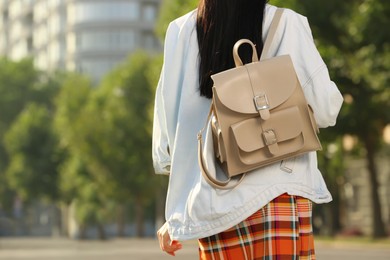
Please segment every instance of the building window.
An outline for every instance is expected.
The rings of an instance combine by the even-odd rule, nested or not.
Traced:
[[[142,15],[144,20],[150,22],[154,22],[157,16],[157,6],[154,4],[145,4],[142,9]]]
[[[79,3],[74,4],[75,15],[74,19],[75,23],[84,22],[96,21],[115,20],[138,20],[140,17],[140,6],[138,2],[121,3],[101,2],[96,3],[84,2]]]
[[[136,48],[136,33],[133,31],[126,30],[128,31],[92,32],[88,32],[78,33],[76,36],[76,43],[77,49],[84,51],[103,50],[130,50]]]

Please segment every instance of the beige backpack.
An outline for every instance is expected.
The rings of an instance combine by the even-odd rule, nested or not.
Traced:
[[[248,172],[261,167],[312,151],[321,150],[321,145],[317,136],[318,128],[314,119],[312,111],[305,98],[292,61],[289,54],[268,59],[262,59],[268,52],[284,9],[278,9],[272,21],[269,33],[265,42],[262,57],[259,62],[255,46],[250,40],[242,39],[235,44],[233,54],[236,67],[211,76],[214,83],[213,90],[213,98],[207,124],[211,125],[215,155],[228,178],[227,182],[218,180],[211,175],[206,167],[203,152],[202,134],[205,128],[199,132],[198,137],[199,165],[206,181],[215,188],[224,189],[229,189],[238,185],[228,185],[231,178],[238,175],[242,175],[241,179]],[[251,44],[253,51],[252,63],[243,65],[238,53],[238,49],[244,43]]]

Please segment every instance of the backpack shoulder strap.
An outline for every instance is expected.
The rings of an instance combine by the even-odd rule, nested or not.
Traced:
[[[270,28],[265,42],[260,60],[265,60],[263,59],[270,58],[268,56],[271,45],[273,41],[275,35],[284,10],[283,8],[277,8],[277,9],[274,16],[270,26]]]

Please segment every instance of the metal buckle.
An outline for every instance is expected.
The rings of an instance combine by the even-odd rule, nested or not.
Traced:
[[[267,146],[273,145],[273,144],[277,143],[277,138],[275,133],[274,130],[270,129],[268,130],[267,130],[262,133],[264,141],[265,142]]]
[[[269,104],[268,99],[265,93],[261,93],[263,94],[258,95],[253,98],[255,106],[257,111],[268,109],[270,108]]]

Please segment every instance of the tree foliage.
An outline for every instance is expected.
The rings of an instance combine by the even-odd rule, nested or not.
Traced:
[[[39,72],[34,69],[32,61],[28,59],[22,60],[19,62],[13,62],[6,59],[0,59],[0,95],[1,99],[0,106],[0,111],[2,111],[0,123],[0,133],[3,137],[9,126],[18,115],[36,94],[38,88]]]
[[[145,54],[139,54],[132,57],[109,74],[103,81],[101,86],[94,92],[85,109],[83,122],[89,126],[79,133],[82,138],[82,151],[89,155],[88,160],[93,168],[94,172],[98,173],[100,179],[107,187],[106,193],[120,201],[131,199],[135,193],[147,193],[147,186],[152,172],[150,154],[151,145],[150,136],[151,120],[149,113],[152,102],[152,90],[147,75],[150,58]]]
[[[5,146],[9,155],[10,161],[7,171],[7,176],[9,183],[25,201],[31,198],[47,198],[53,200],[58,199],[57,184],[57,167],[61,160],[61,154],[57,152],[57,139],[51,128],[52,117],[46,107],[32,103],[25,108],[11,126],[5,137]]]
[[[69,74],[64,81],[60,92],[56,99],[55,129],[59,133],[60,139],[60,148],[66,151],[66,158],[60,166],[59,189],[61,196],[61,200],[68,205],[73,205],[75,210],[75,218],[80,226],[80,239],[85,237],[85,229],[90,225],[98,225],[100,238],[105,239],[105,234],[103,224],[114,216],[114,212],[112,209],[114,201],[106,196],[108,195],[100,191],[105,187],[104,183],[97,181],[90,167],[90,155],[84,152],[86,133],[94,134],[94,129],[95,125],[91,125],[91,118],[86,114],[85,110],[94,90],[91,81],[85,76],[74,74]]]
[[[32,60],[26,59],[16,62],[2,58],[0,61],[0,109],[1,113],[0,120],[0,206],[7,210],[11,209],[14,198],[16,194],[15,188],[18,186],[20,192],[21,186],[16,184],[21,184],[25,182],[29,183],[29,180],[21,180],[25,177],[30,178],[26,175],[16,175],[10,173],[7,178],[6,171],[10,172],[10,164],[13,160],[11,172],[15,173],[16,168],[22,169],[24,166],[15,162],[32,159],[26,154],[22,155],[22,144],[17,148],[11,143],[6,144],[5,139],[6,133],[13,127],[13,134],[9,133],[9,138],[17,140],[16,133],[21,134],[25,141],[30,143],[24,145],[40,145],[33,141],[34,137],[25,131],[17,128],[31,127],[38,132],[41,131],[51,131],[48,129],[42,129],[51,124],[51,120],[48,119],[39,131],[38,126],[32,121],[27,122],[26,116],[30,107],[35,111],[42,111],[46,109],[50,118],[52,105],[51,99],[56,93],[58,89],[60,77],[56,75],[52,77],[46,75],[38,71],[34,68]],[[56,155],[54,155],[47,161],[40,160],[41,165],[35,164],[36,170],[45,168],[49,169],[54,161],[50,160]],[[35,103],[45,106],[38,109],[30,104]],[[43,152],[44,148],[37,146],[37,153]],[[54,194],[52,190],[48,190],[49,197],[53,198]],[[30,188],[35,189],[33,187],[23,188],[25,194]],[[13,185],[9,185],[9,179],[10,175],[12,180]],[[41,120],[45,118],[41,113],[41,118],[36,120]],[[8,146],[10,154],[4,149]],[[19,118],[22,112],[25,118]],[[29,151],[33,150],[31,146]],[[17,176],[19,180],[14,179]],[[55,177],[50,179],[54,181]],[[44,165],[46,161],[48,165]]]
[[[139,209],[148,205],[154,197],[155,180],[151,178],[153,170],[151,160],[151,111],[153,100],[154,83],[157,77],[149,72],[154,70],[152,64],[152,60],[146,53],[139,53],[134,55],[107,75],[98,87],[93,89],[89,81],[85,78],[75,75],[69,78],[65,83],[57,99],[56,129],[60,133],[62,146],[68,150],[68,158],[61,169],[62,182],[61,186],[67,201],[77,200],[76,210],[80,220],[96,222],[97,220],[90,218],[93,214],[104,215],[107,203],[114,202],[119,205],[131,202],[142,205]],[[93,194],[92,190],[96,191],[95,196],[89,196]],[[89,211],[99,210],[94,213]]]
[[[55,105],[56,109],[54,123],[55,130],[59,133],[61,147],[65,149],[72,150],[74,147],[77,151],[77,144],[82,141],[79,131],[85,126],[82,115],[82,111],[89,99],[92,91],[92,84],[90,80],[83,76],[75,74],[69,74],[64,80],[60,91],[55,99]]]

